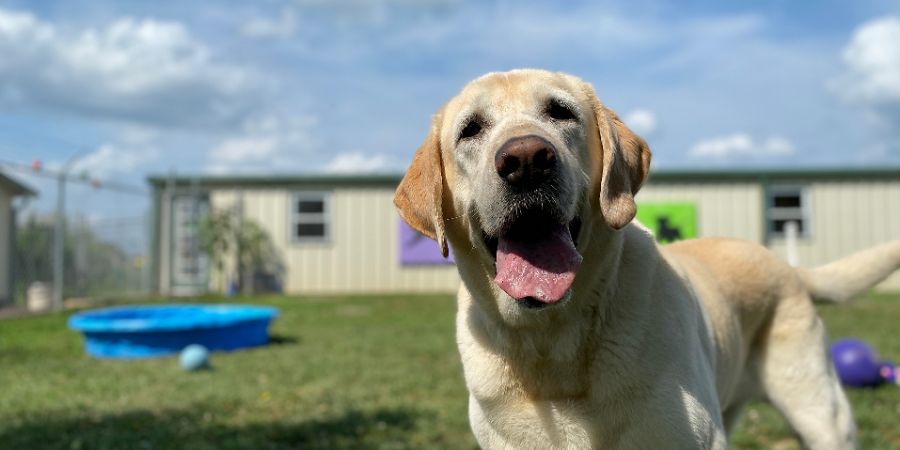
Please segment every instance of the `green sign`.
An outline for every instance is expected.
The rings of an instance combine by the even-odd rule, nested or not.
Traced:
[[[652,230],[658,242],[667,243],[697,237],[697,223],[696,204],[684,202],[660,202],[658,203],[638,203],[637,219],[648,228]]]

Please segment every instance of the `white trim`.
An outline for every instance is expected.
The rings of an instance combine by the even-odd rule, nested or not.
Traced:
[[[288,229],[290,243],[295,244],[332,243],[332,191],[300,191],[293,191],[289,198]],[[324,227],[324,233],[322,236],[310,237],[301,237],[296,235],[296,226],[303,223],[310,224],[316,224],[321,223]],[[301,213],[297,211],[297,206],[299,201],[322,201],[324,210],[320,213]]]
[[[801,184],[780,184],[776,185],[770,185],[767,191],[767,195],[765,207],[766,233],[769,239],[783,239],[786,237],[784,232],[779,232],[774,230],[773,222],[776,220],[783,220],[787,221],[794,220],[802,223],[801,229],[798,234],[799,239],[809,239],[812,237],[811,208],[811,197],[809,193],[809,186]],[[774,206],[774,196],[785,195],[799,195],[800,207],[778,207]]]

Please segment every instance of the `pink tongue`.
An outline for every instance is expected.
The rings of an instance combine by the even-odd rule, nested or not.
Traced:
[[[576,250],[568,229],[560,224],[550,234],[534,239],[522,240],[506,237],[499,237],[496,265],[497,273],[494,281],[508,294],[515,299],[531,297],[545,303],[551,304],[560,300],[571,286],[582,260],[581,256]]]

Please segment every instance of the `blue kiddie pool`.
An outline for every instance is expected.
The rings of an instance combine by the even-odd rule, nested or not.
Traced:
[[[85,338],[86,351],[91,356],[103,358],[144,358],[162,356],[177,353],[190,344],[200,344],[212,351],[228,351],[263,345],[269,342],[268,330],[269,324],[278,314],[277,308],[242,305],[216,305],[181,304],[175,305],[114,307],[83,312],[72,316],[68,322],[69,328],[82,332]]]

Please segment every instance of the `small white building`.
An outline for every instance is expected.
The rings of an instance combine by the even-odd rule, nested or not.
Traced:
[[[35,195],[34,191],[0,171],[0,306],[11,303],[14,296],[14,269],[12,261],[15,244],[15,211],[13,203],[15,198]]]
[[[244,217],[259,223],[268,233],[279,251],[284,270],[279,276],[281,288],[288,293],[455,292],[459,282],[455,268],[436,257],[436,246],[405,229],[391,201],[401,175],[332,176],[328,175],[301,175],[297,176],[246,177],[150,178],[154,191],[153,253],[151,258],[156,286],[161,293],[190,295],[209,290],[220,291],[228,286],[224,277],[210,273],[209,263],[196,246],[196,225],[207,209],[235,208]],[[638,195],[639,218],[657,231],[658,237],[727,236],[758,242],[785,256],[785,231],[791,221],[799,228],[796,252],[800,266],[816,266],[885,241],[900,239],[900,168],[859,170],[685,171],[656,171]],[[895,275],[880,285],[879,289],[900,291],[900,275]]]

